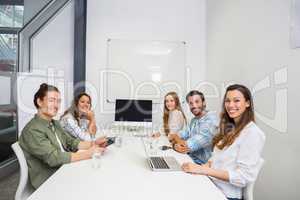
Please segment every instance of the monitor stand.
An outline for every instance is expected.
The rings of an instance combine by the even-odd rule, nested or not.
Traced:
[[[151,132],[152,134],[152,122],[121,122],[115,121],[112,127],[113,130],[118,132],[120,133],[125,132],[131,134],[129,135],[138,136],[148,136]]]

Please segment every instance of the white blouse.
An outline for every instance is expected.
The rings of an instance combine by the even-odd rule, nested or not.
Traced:
[[[170,133],[177,133],[182,130],[183,130],[184,126],[185,126],[185,122],[184,117],[182,112],[178,110],[174,110],[169,112],[169,117],[168,122]]]
[[[228,198],[242,198],[242,190],[247,184],[255,181],[261,166],[261,155],[262,151],[265,141],[265,134],[254,122],[250,122],[241,132],[232,145],[221,150],[215,147],[210,160],[212,163],[211,167],[214,169],[224,170],[228,171],[229,175],[229,182],[222,181],[222,180],[211,177],[211,178],[218,188],[219,187]]]
[[[88,126],[89,122],[87,119],[83,118],[82,117],[79,121],[79,124],[77,121],[71,113],[68,113],[62,117],[60,121],[60,123],[63,129],[70,134],[74,136],[74,137],[84,141],[90,141],[92,140],[91,136],[88,131]]]

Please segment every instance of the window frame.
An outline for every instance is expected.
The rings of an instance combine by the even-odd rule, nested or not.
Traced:
[[[17,90],[16,91],[17,71],[18,70],[17,63],[17,56],[16,58],[15,67],[13,71],[8,71],[0,70],[0,76],[3,77],[9,77],[10,79],[10,104],[6,104],[0,105],[0,110],[11,110],[14,114],[14,119],[13,119],[16,123],[16,130],[18,130],[18,123],[17,118],[18,120],[17,100],[16,96]],[[12,34],[16,35],[19,40],[18,33],[22,27],[0,27],[0,34]],[[24,0],[1,0],[0,4],[1,6],[5,5],[10,6],[24,6]],[[0,161],[0,166],[4,165],[5,163],[10,162],[11,159],[9,159],[1,162]],[[16,138],[16,142],[18,139],[18,131],[16,131],[14,137]]]
[[[0,5],[24,5],[24,0],[1,0]]]

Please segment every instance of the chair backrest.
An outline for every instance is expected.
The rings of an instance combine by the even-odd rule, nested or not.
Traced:
[[[20,167],[20,176],[19,183],[15,196],[15,200],[23,200],[27,199],[34,190],[28,178],[28,168],[27,164],[23,151],[18,142],[12,144],[12,148],[14,151],[18,159]]]
[[[263,165],[264,161],[265,160],[261,158],[259,162],[259,164],[258,171],[259,169],[257,176],[255,180],[247,185],[243,190],[243,199],[246,200],[254,200],[253,194],[254,190],[255,183],[257,179],[259,173]]]

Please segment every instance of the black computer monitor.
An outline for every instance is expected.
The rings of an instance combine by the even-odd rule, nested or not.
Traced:
[[[122,99],[118,99],[116,100],[115,109],[115,121],[134,122],[152,122],[152,101],[150,100],[142,100]]]

